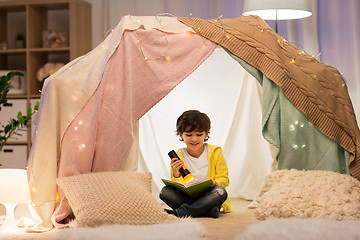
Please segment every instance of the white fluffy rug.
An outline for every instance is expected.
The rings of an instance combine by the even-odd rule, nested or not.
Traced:
[[[205,229],[202,224],[191,218],[184,219],[181,219],[172,223],[168,223],[151,225],[121,225],[117,224],[111,225],[105,225],[94,228],[77,228],[53,229],[49,231],[41,233],[25,233],[22,229],[21,233],[0,233],[0,239],[3,240],[68,240],[116,240],[120,239],[123,240],[180,240],[188,239],[195,240],[204,240],[205,233]]]
[[[192,219],[189,218],[185,219],[181,219],[177,222],[165,224],[147,225],[136,226],[134,225],[105,225],[95,228],[70,228],[59,231],[60,239],[65,240],[100,240],[111,240],[115,239],[128,240],[139,240],[143,239],[150,240],[180,240],[189,239],[196,240],[201,239],[205,232],[204,227],[198,222]]]
[[[251,225],[235,238],[237,240],[274,240],[272,239],[281,240],[337,240],[341,239],[352,240],[356,240],[360,239],[360,220],[348,220],[338,221],[330,219],[306,218],[282,218],[278,219],[270,218],[265,221]]]

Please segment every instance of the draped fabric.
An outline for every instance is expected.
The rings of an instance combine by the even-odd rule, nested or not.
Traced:
[[[194,33],[188,28],[172,18],[139,18],[127,16],[119,24],[112,34],[96,49],[85,56],[66,65],[57,74],[46,80],[42,97],[37,126],[37,133],[34,138],[28,171],[29,171],[33,205],[43,220],[42,227],[60,226],[59,222],[72,212],[63,193],[59,191],[60,199],[56,201],[56,178],[91,172],[127,170],[134,171],[133,163],[138,159],[127,159],[133,144],[133,130],[136,126],[138,119],[200,65],[215,49],[216,44]],[[50,218],[56,207],[51,223]],[[130,31],[125,29],[139,29],[134,31]],[[172,32],[167,34],[165,30]]]
[[[124,166],[133,143],[132,131],[136,123],[140,118],[146,112],[169,92],[181,81],[202,63],[212,51],[216,45],[193,33],[177,34],[166,34],[154,29],[146,30],[140,29],[135,31],[125,31],[118,47],[107,63],[100,85],[87,104],[72,122],[64,135],[62,142],[61,156],[58,168],[58,177],[63,177],[93,172],[129,170]],[[64,195],[60,192],[61,201],[53,216],[53,224],[59,222],[71,213],[71,209]],[[166,58],[171,56],[171,60]]]
[[[355,109],[356,115],[360,117],[360,29],[358,24],[360,21],[360,2],[357,0],[311,0],[313,16],[304,19],[288,20],[278,21],[278,28],[279,34],[300,49],[315,57],[316,59],[335,67],[340,71],[346,80]],[[166,14],[179,17],[183,16],[207,19],[213,19],[218,18],[222,19],[231,18],[236,18],[242,15],[244,0],[228,0],[224,1],[214,0],[199,0],[195,1],[191,0],[176,1],[166,0],[134,0],[130,1],[126,0],[85,0],[92,4],[92,18],[97,20],[92,22],[92,36],[93,46],[95,47],[99,44],[110,29],[116,26],[121,16],[128,14],[142,16],[151,16],[161,14]],[[267,22],[273,30],[275,28],[275,21],[268,20]]]
[[[278,86],[264,75],[257,69],[251,66],[244,61],[233,54],[229,53],[250,73],[262,84],[262,130],[264,138],[271,143],[276,146],[279,150],[276,158],[278,162],[278,169],[321,170],[333,171],[345,174],[349,174],[348,164],[349,158],[349,153],[333,140],[329,138],[320,131],[312,124],[308,120],[305,114],[298,110],[294,106]]]
[[[307,117],[312,124],[350,153],[350,172],[356,176],[358,163],[359,131],[344,81],[335,69],[315,61],[305,54],[299,54],[298,50],[277,35],[260,19],[253,17],[244,17],[232,20],[209,20],[182,18],[188,27],[173,18],[165,17],[140,17],[126,16],[100,45],[88,54],[72,61],[46,80],[43,90],[37,124],[30,156],[28,169],[33,204],[43,221],[41,226],[49,228],[63,220],[71,211],[63,192],[57,190],[55,181],[58,176],[62,177],[91,172],[108,171],[136,171],[137,156],[129,152],[136,147],[137,121],[176,86],[199,67],[213,52],[219,43],[235,55],[260,71],[278,86],[270,85],[280,94],[279,88],[285,94],[276,100],[285,101],[287,99]],[[260,104],[263,99],[255,79],[243,70],[233,73],[238,76],[239,82],[230,84],[230,89],[222,88],[228,69],[225,63],[240,65],[235,61],[223,56],[222,60],[215,60],[216,64],[225,69],[218,78],[222,80],[210,92],[206,92],[209,98],[202,99],[204,106],[215,106],[206,102],[211,100],[219,103],[224,99],[225,107],[216,109],[210,117],[218,130],[211,144],[222,145],[229,159],[235,159],[229,164],[233,179],[242,178],[241,186],[233,186],[240,190],[233,195],[252,199],[268,171],[269,161],[269,146],[263,141],[258,145],[259,149],[254,149],[254,143],[261,137]],[[202,86],[213,82],[195,82],[190,88],[193,94],[182,93],[172,101],[189,101],[200,92],[206,90]],[[237,138],[226,138],[235,134],[245,134],[250,143],[249,147]],[[142,156],[155,162],[160,161],[140,147]],[[244,120],[240,113],[257,118],[257,121]],[[169,141],[169,137],[157,141],[155,147],[161,145],[162,141]],[[164,120],[171,111],[165,111],[160,115]],[[340,147],[339,154],[341,159],[346,158],[346,153],[342,154]],[[312,90],[324,91],[318,97]],[[338,163],[339,171],[343,171],[344,164]],[[173,117],[177,117],[181,109],[177,109]],[[269,141],[280,148],[281,156],[281,144]],[[264,39],[273,39],[268,42],[257,42]],[[220,120],[225,120],[224,124],[216,124]],[[269,109],[262,108],[262,112],[267,113]],[[330,85],[325,85],[324,79],[328,80]],[[158,125],[150,120],[146,123]],[[167,150],[161,150],[162,154],[166,154]],[[239,169],[239,163],[245,166]],[[228,94],[231,98],[223,98]],[[261,48],[255,45],[261,43]],[[253,131],[257,126],[259,131]],[[168,169],[164,164],[163,170]],[[149,131],[144,134],[153,134]]]
[[[349,166],[350,173],[360,180],[360,134],[351,100],[349,96],[346,84],[341,74],[334,68],[318,61],[296,48],[290,43],[272,30],[260,17],[253,16],[230,19],[221,19],[207,20],[191,18],[179,18],[180,21],[193,28],[196,32],[228,49],[232,53],[259,70],[276,84],[295,107],[305,114],[307,119],[317,128],[327,136],[335,141],[342,147],[350,153]]]

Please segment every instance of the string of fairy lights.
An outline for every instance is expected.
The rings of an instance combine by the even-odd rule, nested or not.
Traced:
[[[134,31],[137,37],[138,48],[144,60],[147,61],[163,59],[167,62],[171,62],[174,58],[168,54],[170,45],[167,33],[164,28],[162,21],[161,15],[156,15],[155,18],[156,21],[160,27],[160,31],[163,35],[160,40],[164,41],[165,47],[163,51],[160,55],[156,57],[152,56],[146,56],[144,49],[144,43],[142,42],[138,32]],[[270,35],[278,38],[276,40],[279,45],[290,58],[290,64],[297,64],[297,56],[309,56],[309,61],[317,61],[314,56],[310,57],[304,50],[298,50],[297,54],[292,53],[286,48],[291,44],[285,39],[279,35],[275,34],[270,34]],[[39,208],[51,204],[53,204],[60,201],[59,195],[57,191],[55,198],[45,202],[36,205],[34,201],[31,206]],[[215,23],[219,23],[222,29],[224,37],[228,40],[236,36],[226,31],[221,19],[223,17],[221,16],[215,19]],[[133,29],[141,29],[143,25],[140,19],[134,20],[132,16],[128,14],[128,18],[133,25]],[[261,33],[263,33],[266,31],[274,31],[270,28],[264,28],[260,26],[257,26]],[[32,193],[36,194],[39,190],[37,186],[31,186],[30,188]],[[115,30],[111,28],[106,34],[105,39]],[[105,49],[104,42],[100,44],[101,48]],[[73,64],[66,69],[71,69]],[[38,134],[37,129],[34,134]],[[82,143],[81,148],[85,147]],[[89,53],[85,55],[82,57],[86,57]],[[294,51],[295,47],[291,50]],[[42,94],[41,90],[38,91]],[[52,74],[51,77],[55,77]],[[291,127],[295,127],[292,124]],[[197,28],[200,30],[200,27]],[[292,54],[291,56],[288,54]],[[170,16],[174,17],[173,15]]]

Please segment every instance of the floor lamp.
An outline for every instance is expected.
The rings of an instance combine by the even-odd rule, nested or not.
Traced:
[[[278,34],[278,20],[285,20],[305,18],[311,16],[312,14],[311,8],[311,4],[312,0],[244,0],[243,15],[255,15],[259,16],[264,20],[275,20],[276,26],[275,30]]]

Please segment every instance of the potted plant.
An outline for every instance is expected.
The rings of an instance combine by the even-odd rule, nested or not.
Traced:
[[[10,118],[8,123],[4,126],[1,122],[0,133],[0,153],[8,140],[15,135],[22,135],[19,133],[22,129],[21,128],[29,123],[33,114],[38,110],[39,106],[39,102],[36,102],[33,110],[31,106],[27,106],[27,112],[24,116],[22,112],[18,112],[18,113],[16,118]],[[18,75],[23,76],[23,73],[19,72],[10,72],[0,78],[0,112],[2,106],[7,103],[7,95],[11,81],[11,78]]]
[[[25,48],[25,35],[24,35],[20,33],[19,33],[16,35],[15,48]]]

